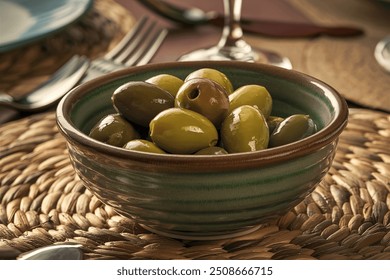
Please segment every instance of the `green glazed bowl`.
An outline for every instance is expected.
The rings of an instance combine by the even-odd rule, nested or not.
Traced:
[[[119,213],[135,220],[149,230],[167,236],[186,239],[214,239],[232,237],[248,233],[256,229],[263,223],[269,222],[286,213],[304,199],[322,179],[329,169],[333,160],[339,135],[347,124],[348,108],[345,101],[336,90],[319,80],[298,72],[267,65],[241,62],[217,61],[201,62],[178,62],[154,64],[126,69],[97,78],[74,89],[63,98],[57,108],[57,122],[60,130],[66,138],[72,164],[78,175],[89,189],[106,204],[112,206]],[[312,117],[319,129],[314,135],[287,145],[255,152],[224,155],[200,156],[144,153],[115,147],[97,141],[87,136],[91,128],[102,116],[115,112],[111,103],[111,96],[115,89],[128,81],[145,80],[157,74],[166,73],[185,78],[190,72],[203,67],[215,68],[226,74],[235,88],[247,84],[260,84],[267,88],[273,99],[273,115],[286,116],[296,113],[305,113]]]

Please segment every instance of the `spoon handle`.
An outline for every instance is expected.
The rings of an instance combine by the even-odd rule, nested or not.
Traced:
[[[0,93],[0,104],[8,104],[10,102],[14,101],[14,99],[11,95],[1,92]]]
[[[63,66],[46,82],[42,84],[37,88],[23,97],[18,99],[15,99],[10,95],[6,93],[0,92],[0,106],[3,106],[26,112],[35,112],[42,111],[51,106],[59,100],[80,81],[88,69],[89,65],[89,60],[85,57],[74,56]]]
[[[17,258],[19,260],[79,260],[83,259],[82,245],[80,244],[65,242],[66,243],[55,244],[42,247],[20,254]]]
[[[378,42],[375,48],[374,53],[376,60],[381,67],[389,73],[390,73],[390,36],[387,36]]]

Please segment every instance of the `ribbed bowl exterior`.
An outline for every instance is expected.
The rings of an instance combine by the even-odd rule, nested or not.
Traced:
[[[226,237],[245,232],[263,223],[273,220],[287,212],[305,198],[323,178],[331,166],[337,145],[338,137],[347,123],[348,111],[345,101],[335,90],[322,82],[298,72],[290,71],[270,66],[231,62],[187,62],[144,66],[117,72],[87,83],[70,92],[60,103],[57,109],[57,122],[60,130],[66,139],[71,160],[75,170],[86,186],[104,203],[113,207],[118,213],[131,218],[153,231],[169,236],[194,239]],[[253,83],[264,83],[274,97],[274,106],[276,114],[286,115],[298,112],[311,114],[320,130],[315,134],[302,140],[280,147],[256,152],[216,156],[160,155],[125,150],[104,144],[88,137],[87,133],[92,125],[102,116],[113,111],[110,100],[113,90],[125,82],[132,80],[144,80],[149,77],[161,73],[176,74],[181,77],[190,72],[206,65],[226,73],[232,80],[234,86]]]
[[[151,171],[140,162],[132,163],[125,159],[98,153],[87,148],[82,148],[69,145],[69,149],[73,165],[79,176],[90,190],[94,193],[105,203],[115,208],[122,214],[158,230],[174,232],[181,235],[186,234],[205,235],[212,234],[226,234],[232,231],[238,231],[274,219],[278,216],[283,214],[304,199],[328,171],[334,156],[336,140],[314,153],[281,163],[252,169],[223,172],[190,173],[178,171],[168,173],[157,168]],[[132,169],[131,165],[137,165],[137,169]]]

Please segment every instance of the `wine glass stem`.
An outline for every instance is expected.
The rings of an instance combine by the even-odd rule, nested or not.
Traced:
[[[239,41],[242,41],[243,32],[240,23],[241,18],[241,14],[242,0],[223,0],[224,5],[224,9],[225,21],[223,30],[222,35],[218,43],[218,47],[222,48],[229,47],[235,47]]]

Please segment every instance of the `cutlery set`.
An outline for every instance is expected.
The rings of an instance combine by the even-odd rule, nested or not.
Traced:
[[[157,28],[156,24],[145,17],[138,21],[136,25],[122,40],[116,47],[104,56],[91,61],[84,57],[75,55],[46,82],[41,85],[35,90],[27,94],[22,99],[15,99],[7,93],[0,92],[0,105],[26,112],[38,112],[48,108],[54,104],[76,85],[110,72],[126,67],[147,64],[153,57],[163,42],[167,34],[167,29]],[[332,36],[352,36],[362,34],[362,29],[350,27],[326,27],[313,24],[264,21],[244,18],[241,22],[243,31],[269,36],[291,37],[327,35]],[[181,8],[165,1],[149,0],[138,1],[159,15],[180,24],[189,25],[196,25],[211,24],[219,27],[224,25],[224,15],[212,11],[206,12],[197,8]]]
[[[0,92],[0,106],[7,106],[21,111],[32,112],[43,110],[49,107],[58,101],[63,95],[74,87],[81,79],[88,69],[89,62],[87,58],[83,56],[75,55],[66,63],[47,81],[31,92],[26,94],[23,98],[17,99],[6,93]]]
[[[104,56],[91,61],[83,56],[75,55],[64,65],[46,82],[33,91],[27,94],[22,99],[15,99],[7,93],[0,92],[0,106],[4,106],[27,112],[36,112],[44,110],[56,103],[60,99],[70,90],[78,84],[82,83],[107,73],[127,67],[131,66],[142,65],[148,63],[159,48],[167,34],[167,30],[162,28],[157,27],[155,22],[151,22],[147,17],[143,17],[139,21],[124,37],[113,49]]]

